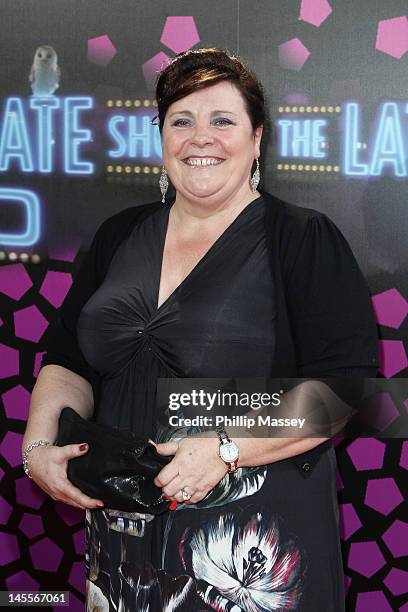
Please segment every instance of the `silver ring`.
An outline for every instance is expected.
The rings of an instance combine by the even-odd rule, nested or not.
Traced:
[[[183,487],[180,491],[182,495],[183,499],[187,501],[191,499],[192,495],[187,492]]]

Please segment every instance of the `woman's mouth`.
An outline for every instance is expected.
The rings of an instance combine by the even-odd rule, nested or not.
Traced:
[[[183,160],[184,164],[194,167],[205,167],[217,165],[221,164],[224,160],[224,159],[212,157],[188,157]]]

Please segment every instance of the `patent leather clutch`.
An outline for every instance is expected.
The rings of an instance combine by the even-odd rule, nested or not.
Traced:
[[[64,407],[60,413],[57,446],[87,442],[90,447],[86,453],[68,461],[67,474],[69,480],[84,493],[94,498],[101,499],[107,508],[132,512],[149,513],[155,515],[168,510],[170,502],[162,499],[162,490],[154,484],[153,480],[165,465],[171,461],[172,456],[160,456],[154,446],[148,443],[147,439],[137,437],[132,432],[113,428],[109,426],[84,419],[70,407]]]

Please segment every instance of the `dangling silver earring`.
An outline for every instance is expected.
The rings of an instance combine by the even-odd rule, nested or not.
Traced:
[[[169,183],[167,173],[163,165],[159,181],[159,186],[161,191],[162,197],[162,203],[165,203],[165,198],[169,185]]]
[[[257,157],[256,162],[256,168],[250,180],[250,181],[252,192],[256,192],[258,186],[260,181],[260,172],[259,161]]]

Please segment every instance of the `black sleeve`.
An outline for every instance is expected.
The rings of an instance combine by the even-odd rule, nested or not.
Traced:
[[[82,353],[77,340],[76,324],[81,310],[85,303],[98,287],[101,276],[101,269],[106,258],[106,249],[110,245],[106,239],[107,233],[107,219],[98,229],[88,250],[83,257],[78,271],[62,305],[59,309],[56,317],[52,322],[46,332],[44,340],[47,353],[42,357],[41,367],[51,364],[63,366],[86,379],[93,386],[94,396],[98,393],[99,385],[99,375],[87,362]]]
[[[303,231],[296,246],[297,250],[286,279],[288,306],[297,355],[297,360],[300,377],[348,376],[365,377],[375,377],[378,365],[377,358],[377,329],[368,287],[349,246],[341,232],[327,216],[321,213],[313,212],[305,222]]]

